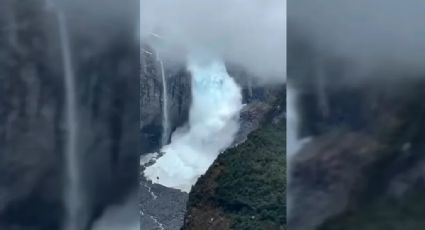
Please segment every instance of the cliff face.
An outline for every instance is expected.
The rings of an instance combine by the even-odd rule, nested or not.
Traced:
[[[178,127],[182,126],[188,119],[191,100],[191,77],[185,66],[171,64],[157,55],[155,51],[147,45],[142,45],[141,50],[140,100],[141,144],[141,155],[158,151],[162,144],[163,120],[163,102],[164,104],[162,69],[161,68],[161,59],[167,87],[168,113],[170,128],[170,135]],[[141,209],[141,224],[143,229],[157,229],[161,227],[168,229],[178,229],[181,225],[184,212],[184,208],[187,198],[187,194],[175,189],[171,189],[157,184],[152,184],[145,179],[143,175],[139,182],[141,188],[139,192],[139,196]],[[144,168],[142,164],[141,171],[143,173]]]
[[[284,91],[280,90],[275,96],[266,113],[259,121],[259,128],[248,135],[246,141],[222,153],[208,170],[206,174],[200,177],[190,193],[183,229],[188,230],[203,229],[284,229],[286,221],[285,188],[286,181],[285,138],[285,123],[284,114],[285,102]]]
[[[118,201],[138,184],[138,159],[140,150],[139,127],[139,92],[138,75],[140,66],[139,49],[138,42],[131,39],[132,30],[128,29],[123,31],[116,31],[117,34],[111,34],[107,43],[101,47],[91,46],[94,41],[76,33],[73,38],[73,47],[77,80],[78,112],[80,123],[79,141],[81,154],[83,155],[83,162],[82,169],[85,176],[85,186],[96,216],[96,212],[112,202]]]
[[[423,179],[424,145],[422,140],[425,134],[423,126],[425,109],[421,100],[424,96],[425,81],[423,76],[417,76],[389,73],[379,69],[365,77],[356,75],[347,59],[320,56],[299,40],[289,39],[289,77],[297,87],[300,94],[299,106],[302,123],[301,132],[303,137],[312,138],[294,158],[291,163],[289,193],[292,205],[289,213],[288,228],[305,230],[322,229],[420,229],[424,227],[417,217],[422,210],[418,206],[423,205]],[[416,201],[418,205],[411,205]]]
[[[63,89],[62,80],[50,63],[50,55],[53,49],[48,46],[47,28],[42,6],[40,1],[23,2],[19,1],[0,1],[0,8],[0,152],[0,229],[9,229],[14,225],[22,223],[29,226],[37,226],[47,228],[58,228],[58,224],[62,215],[60,202],[62,183],[62,156],[63,140],[62,136],[63,98]],[[48,210],[52,215],[44,218],[41,210]]]
[[[66,137],[65,123],[64,77],[57,19],[54,10],[45,7],[45,1],[38,0],[26,2],[7,0],[0,2],[0,173],[0,229],[60,229],[63,215],[64,159],[64,152]],[[85,176],[84,181],[93,215],[97,215],[102,208],[123,196],[126,192],[137,184],[138,165],[139,89],[138,85],[139,55],[138,43],[125,38],[132,36],[111,36],[108,46],[94,47],[97,37],[88,37],[69,26],[74,66],[76,74],[79,127],[79,148],[83,156],[82,170]],[[131,31],[119,31],[127,33]]]
[[[425,134],[423,127],[425,109],[420,98],[424,97],[423,90],[425,81],[420,78],[415,80],[405,80],[398,82],[393,90],[385,92],[388,96],[380,102],[378,113],[373,121],[376,126],[372,126],[373,134],[387,149],[378,162],[368,168],[370,173],[366,178],[366,185],[361,192],[359,201],[354,209],[351,204],[335,221],[324,225],[325,230],[334,225],[342,225],[342,229],[349,229],[351,225],[351,220],[355,220],[353,224],[375,229],[390,225],[397,229],[422,229],[424,225],[417,221],[416,215],[422,211],[414,208],[410,209],[410,214],[404,215],[403,207],[410,207],[412,202],[423,206],[423,184],[424,154],[425,148],[422,140]],[[393,200],[396,204],[387,206],[381,205]],[[386,219],[394,219],[389,224]],[[414,200],[410,200],[411,196],[415,196]],[[403,224],[398,220],[403,219]],[[374,220],[368,219],[378,217]],[[399,218],[389,218],[393,216]]]
[[[141,86],[140,105],[141,116],[140,119],[141,123],[142,153],[148,153],[157,150],[160,146],[162,131],[163,119],[162,121],[163,113],[163,85],[161,73],[161,67],[156,55],[155,51],[148,46],[144,45],[141,51],[141,71],[140,82]],[[191,100],[191,80],[190,75],[183,66],[178,67],[174,66],[170,66],[164,63],[164,73],[167,80],[167,86],[168,106],[171,127],[171,131],[180,126],[187,121]]]

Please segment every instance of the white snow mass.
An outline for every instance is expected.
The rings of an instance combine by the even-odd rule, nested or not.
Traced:
[[[192,103],[189,115],[188,125],[179,129],[172,135],[171,143],[165,146],[160,150],[165,154],[158,159],[154,164],[146,168],[144,172],[145,177],[155,183],[189,192],[192,186],[200,175],[204,174],[208,168],[216,158],[220,152],[224,151],[233,141],[234,137],[239,127],[239,112],[242,106],[242,99],[241,90],[234,80],[229,75],[223,62],[219,60],[209,59],[190,58],[188,64],[188,68],[192,75]]]

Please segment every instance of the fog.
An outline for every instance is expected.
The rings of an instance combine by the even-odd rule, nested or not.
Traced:
[[[70,26],[74,36],[80,36],[86,39],[88,38],[97,39],[97,46],[100,46],[109,41],[119,37],[123,40],[130,40],[128,36],[134,34],[134,41],[136,42],[138,37],[139,9],[139,0],[122,0],[118,1],[114,0],[45,0],[48,2],[52,2],[65,12],[68,25]]]
[[[369,70],[378,68],[402,72],[423,73],[425,60],[425,28],[423,24],[425,17],[424,11],[425,7],[425,1],[417,0],[407,0],[403,1],[397,0],[323,0],[319,1],[297,0],[288,3],[288,20],[290,33],[303,31],[320,55],[336,56],[350,59],[360,67]]]
[[[93,230],[140,230],[140,223],[138,202],[138,198],[137,193],[129,197],[127,201],[120,205],[112,206],[108,209],[105,210],[105,212],[100,219],[96,220],[93,225]]]
[[[286,42],[286,0],[221,0],[209,1],[187,0],[174,1],[156,0],[141,0],[140,8],[141,14],[140,20],[142,41],[150,44],[169,58],[175,61],[186,61],[186,53],[191,52],[206,52],[222,57],[225,61],[242,66],[248,71],[272,82],[283,81],[286,69],[285,60],[286,54],[285,50]],[[160,36],[160,38],[152,36],[152,32]]]

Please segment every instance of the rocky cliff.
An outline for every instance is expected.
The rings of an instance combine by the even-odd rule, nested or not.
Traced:
[[[299,38],[289,38],[289,77],[299,90],[299,106],[302,123],[301,132],[302,137],[310,137],[311,141],[302,148],[291,163],[289,190],[289,198],[292,204],[289,211],[288,228],[301,230],[326,229],[423,229],[423,222],[417,218],[423,210],[419,207],[423,204],[423,175],[424,145],[422,140],[425,134],[423,126],[425,109],[421,100],[424,96],[425,79],[420,74],[416,75],[401,72],[388,72],[383,68],[361,74],[353,68],[353,64],[347,59],[322,55],[311,47],[308,42]]]
[[[61,63],[51,64],[51,55],[54,51],[53,47],[49,46],[48,28],[41,1],[22,2],[18,1],[0,1],[0,8],[0,153],[0,225],[0,229],[10,229],[14,226],[30,228],[36,226],[40,229],[58,228],[63,211],[61,205],[63,165],[62,161],[63,137],[63,86],[61,77],[54,66]],[[52,215],[47,216],[42,211],[49,211]]]
[[[160,147],[163,121],[163,104],[164,100],[162,79],[161,72],[161,66],[156,52],[147,45],[141,46],[141,65],[140,86],[141,84],[140,107],[141,115],[140,119],[141,123],[142,153],[147,153],[155,151]],[[184,66],[177,66],[164,62],[164,72],[167,83],[167,93],[170,119],[171,131],[182,125],[187,121],[191,100],[191,80],[190,75]]]
[[[64,157],[65,136],[64,77],[59,39],[57,18],[54,11],[46,6],[44,0],[22,1],[5,0],[0,2],[0,172],[0,229],[33,229],[48,230],[61,228],[63,215]],[[107,205],[118,200],[137,184],[139,127],[138,99],[139,89],[138,85],[139,55],[138,42],[130,39],[133,31],[127,37],[121,34],[130,32],[129,28],[111,34],[107,46],[95,46],[97,37],[87,36],[81,33],[69,21],[74,65],[77,78],[78,116],[81,124],[79,132],[80,147],[84,160],[83,171],[86,176],[84,182],[90,201],[91,212],[95,217]]]
[[[182,126],[188,119],[191,100],[191,77],[185,66],[177,65],[169,63],[162,59],[156,51],[147,45],[142,45],[141,52],[140,93],[141,155],[142,159],[146,154],[158,151],[162,144],[163,120],[164,111],[163,108],[164,98],[162,70],[164,71],[164,77],[166,80],[167,90],[168,108],[170,128],[170,134],[178,127]],[[157,184],[153,184],[147,181],[142,175],[140,181],[140,188],[139,195],[141,206],[141,225],[143,229],[158,229],[158,227],[162,227],[166,229],[178,229],[182,222],[182,217],[184,213],[184,209],[187,198],[187,194],[175,189],[171,189]],[[144,165],[141,165],[140,169],[143,174]]]

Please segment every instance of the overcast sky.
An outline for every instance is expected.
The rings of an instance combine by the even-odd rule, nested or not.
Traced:
[[[80,34],[84,37],[91,36],[95,40],[97,39],[98,43],[102,43],[106,40],[115,39],[118,33],[125,37],[134,36],[135,43],[137,42],[138,34],[139,8],[139,0],[50,0],[61,9],[65,13],[67,20],[67,24],[72,28],[72,32]]]
[[[388,68],[406,69],[423,71],[425,67],[425,1],[420,0],[307,0],[293,0],[288,3],[288,20],[289,24],[305,31],[320,53],[343,56],[353,58],[364,66],[372,66],[384,63],[391,63]]]
[[[153,41],[148,39],[150,31],[159,34],[165,41],[150,43],[162,46],[166,43],[167,56],[179,61],[186,60],[185,52],[192,52],[196,50],[203,50],[222,57],[226,61],[241,65],[248,70],[264,78],[283,81],[286,68],[285,62],[286,50],[286,0],[218,0],[210,1],[188,0],[171,1],[165,0],[141,0],[140,13],[141,33],[143,41]]]

